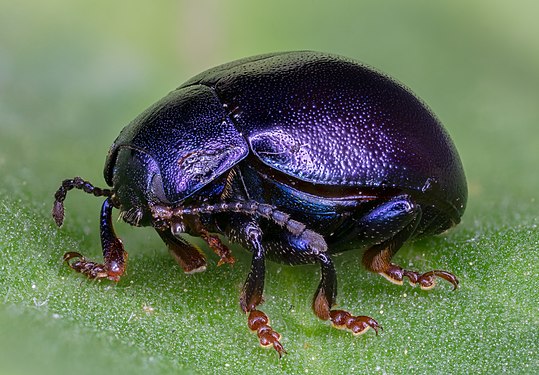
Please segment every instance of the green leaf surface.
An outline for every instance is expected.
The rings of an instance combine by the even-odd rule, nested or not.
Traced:
[[[489,373],[539,374],[539,219],[539,62],[537,8],[534,2],[393,2],[314,2],[308,6],[279,1],[270,4],[242,1],[163,2],[161,6],[99,1],[88,4],[58,0],[52,2],[1,3],[0,35],[0,374],[191,373],[331,373]],[[93,259],[100,259],[98,217],[101,201],[79,192],[71,192],[66,201],[66,221],[60,230],[50,216],[54,193],[63,179],[79,175],[103,187],[102,169],[106,151],[123,126],[154,101],[199,71],[229,60],[274,50],[313,49],[342,54],[368,63],[404,82],[432,107],[451,133],[464,163],[470,192],[468,208],[461,224],[449,233],[406,245],[395,257],[398,264],[417,270],[445,269],[458,275],[462,285],[455,292],[445,281],[432,291],[392,284],[360,267],[360,253],[350,252],[334,258],[339,278],[339,307],[375,318],[384,328],[377,337],[372,332],[356,337],[317,319],[309,307],[321,273],[316,266],[292,267],[271,263],[267,268],[264,309],[289,353],[280,361],[274,351],[260,348],[237,304],[239,293],[249,268],[249,253],[233,246],[236,264],[216,267],[217,258],[210,253],[207,272],[185,276],[152,229],[115,224],[130,256],[128,274],[118,283],[88,281],[61,262],[65,251],[79,251]]]

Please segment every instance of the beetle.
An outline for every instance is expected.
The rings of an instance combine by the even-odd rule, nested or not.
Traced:
[[[98,188],[79,177],[63,181],[56,193],[52,214],[59,227],[64,219],[64,200],[68,191],[74,188],[105,198],[100,214],[100,231],[104,263],[91,262],[77,252],[67,252],[63,258],[73,269],[93,279],[102,278],[118,281],[126,269],[127,253],[114,231],[111,219],[113,208],[119,209],[121,218],[132,226],[153,226],[185,273],[194,273],[206,270],[206,258],[202,252],[182,238],[182,233],[201,237],[219,257],[219,264],[234,262],[234,256],[220,237],[240,244],[252,253],[251,268],[240,295],[240,308],[247,315],[248,327],[257,332],[260,344],[274,348],[280,356],[285,352],[280,335],[270,326],[268,316],[258,308],[263,301],[266,259],[291,265],[320,264],[321,279],[314,295],[312,307],[317,317],[356,334],[381,328],[377,321],[367,316],[356,316],[347,311],[334,309],[337,293],[337,278],[332,256],[342,251],[363,250],[362,263],[368,270],[380,274],[395,284],[402,284],[404,278],[424,289],[433,288],[437,277],[448,280],[456,290],[459,280],[451,273],[439,269],[422,273],[405,269],[390,261],[405,241],[443,232],[460,222],[467,202],[467,185],[460,158],[448,134],[431,110],[406,88],[387,76],[351,59],[326,53],[301,51],[268,54],[245,58],[210,69],[194,77],[151,106],[123,129],[111,147],[106,160],[103,177],[110,188]]]

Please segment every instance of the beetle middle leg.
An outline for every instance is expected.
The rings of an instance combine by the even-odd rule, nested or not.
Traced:
[[[367,249],[363,256],[362,262],[368,270],[380,274],[392,283],[402,285],[405,276],[413,287],[417,284],[424,290],[434,288],[436,276],[444,279],[451,283],[456,290],[459,282],[454,275],[446,271],[434,270],[423,273],[407,270],[391,262],[392,257],[413,234],[421,218],[421,208],[413,203],[410,197],[404,195],[382,204],[369,213],[362,221],[366,231],[384,232],[392,236]]]
[[[400,266],[391,262],[391,258],[401,246],[403,241],[398,238],[396,238],[372,247],[365,252],[363,256],[363,263],[370,271],[378,273],[394,284],[402,285],[404,277],[408,277],[409,283],[413,286],[419,284],[421,289],[428,290],[433,288],[436,284],[436,276],[446,280],[452,284],[455,290],[458,286],[459,282],[455,275],[449,272],[441,270],[433,270],[423,273],[404,269]]]
[[[262,236],[260,228],[253,221],[244,226],[243,230],[247,240],[253,252],[253,256],[250,271],[242,290],[240,297],[240,307],[248,316],[248,325],[251,330],[256,332],[260,343],[264,347],[268,347],[272,346],[277,352],[280,358],[286,352],[280,341],[281,335],[272,328],[269,324],[269,319],[267,315],[256,307],[263,302],[263,293],[265,273],[265,251],[262,242]]]

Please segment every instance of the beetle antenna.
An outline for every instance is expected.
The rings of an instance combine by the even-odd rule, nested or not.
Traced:
[[[111,189],[102,189],[98,187],[93,186],[90,182],[84,180],[80,177],[75,177],[72,179],[68,179],[64,180],[59,188],[55,194],[55,200],[52,211],[52,215],[57,225],[60,226],[63,224],[64,216],[64,205],[63,203],[66,197],[68,191],[74,188],[82,190],[87,193],[92,194],[97,197],[102,196],[110,197],[114,194]]]
[[[327,244],[323,236],[307,228],[305,224],[290,218],[288,214],[279,210],[275,206],[260,203],[252,201],[247,201],[223,202],[215,204],[206,204],[199,206],[191,207],[177,207],[171,210],[164,209],[156,206],[152,207],[154,217],[163,220],[169,220],[173,217],[178,217],[192,215],[208,214],[226,212],[233,212],[242,213],[248,215],[256,215],[264,218],[284,228],[293,235],[304,239],[314,253],[319,253],[327,251]]]

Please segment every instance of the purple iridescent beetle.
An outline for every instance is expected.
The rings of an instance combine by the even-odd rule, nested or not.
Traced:
[[[432,112],[407,89],[390,78],[350,59],[318,52],[284,52],[250,57],[216,67],[194,77],[150,107],[123,129],[109,151],[104,172],[109,189],[100,189],[78,177],[64,181],[55,196],[53,215],[57,224],[61,226],[64,216],[63,202],[69,189],[76,188],[105,198],[100,219],[104,263],[91,262],[77,252],[67,252],[64,258],[72,268],[91,278],[107,278],[117,282],[126,269],[127,254],[113,229],[111,215],[113,208],[119,209],[122,219],[133,226],[153,226],[184,271],[190,273],[206,270],[206,259],[200,250],[182,238],[182,233],[201,237],[220,258],[219,264],[235,262],[232,254],[221,238],[240,244],[252,253],[251,269],[240,295],[240,307],[248,315],[248,327],[257,333],[261,345],[273,347],[281,355],[285,353],[280,336],[270,325],[267,315],[257,308],[262,304],[266,259],[292,265],[318,263],[321,268],[321,280],[315,293],[312,306],[316,316],[359,335],[371,328],[377,332],[381,327],[369,316],[355,316],[344,310],[333,309],[337,293],[337,279],[331,255],[348,250],[361,250],[364,267],[400,285],[404,277],[425,289],[433,287],[437,277],[447,280],[456,288],[459,283],[453,274],[439,270],[422,273],[404,269],[390,261],[405,241],[445,231],[460,222],[467,201],[467,185],[459,156],[449,136]]]

